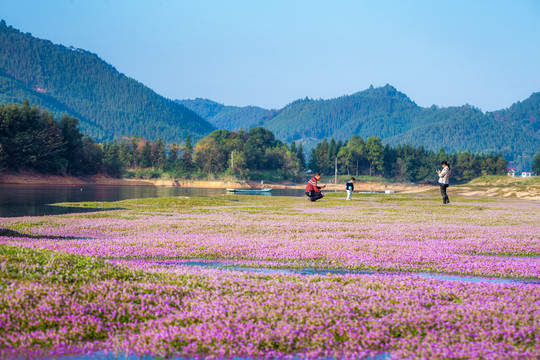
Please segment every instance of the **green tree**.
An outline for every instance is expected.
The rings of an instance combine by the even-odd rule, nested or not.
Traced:
[[[383,164],[385,178],[392,179],[390,178],[395,178],[399,170],[399,166],[398,162],[397,151],[388,144],[386,144],[384,152],[384,166]]]
[[[322,162],[322,168],[324,173],[329,174],[334,174],[335,170],[335,160],[337,156],[339,150],[337,146],[336,142],[334,138],[331,138],[330,142],[328,143],[328,147],[325,155]]]
[[[101,147],[95,144],[93,140],[89,136],[84,136],[82,142],[82,153],[85,160],[86,158],[86,174],[94,174],[102,171],[103,161],[103,152]]]
[[[340,149],[340,150],[337,156],[338,158],[338,163],[340,167],[342,173],[346,172],[349,176],[351,172],[351,151],[349,147],[345,146]]]
[[[244,172],[248,170],[246,164],[246,159],[245,155],[243,151],[233,151],[234,153],[232,158],[228,156],[228,162],[227,166],[229,169],[230,167],[233,172],[240,172],[244,171]],[[231,163],[231,158],[233,162],[233,164],[231,164]]]
[[[262,127],[255,127],[250,129],[248,133],[249,138],[255,140],[258,145],[262,147],[263,150],[266,150],[266,148],[275,146],[275,142],[276,142],[274,134],[270,131]]]
[[[285,151],[283,155],[283,164],[281,169],[288,178],[293,181],[297,179],[301,178],[301,174],[304,168],[300,162],[296,154],[290,151]]]
[[[141,150],[140,160],[139,161],[139,165],[143,168],[148,168],[152,166],[152,149],[151,144],[147,141],[145,141],[143,146]]]
[[[125,168],[134,168],[138,166],[139,160],[140,155],[138,149],[137,142],[137,138],[132,138],[128,139],[125,139],[119,143],[119,158]]]
[[[249,137],[247,141],[245,142],[243,150],[246,159],[246,163],[247,167],[251,170],[260,170],[266,167],[265,159],[264,157],[266,148],[263,148],[260,141],[255,138]]]
[[[79,123],[78,119],[67,115],[63,115],[60,121],[59,125],[64,141],[64,152],[63,156],[65,160],[65,167],[63,170],[64,173],[80,174],[85,172],[85,160],[82,153],[82,142],[83,136],[79,129]]]
[[[46,173],[55,173],[61,170],[65,165],[65,160],[61,157],[64,153],[64,144],[61,132],[54,121],[53,114],[49,112],[38,112],[38,121],[41,123],[30,131],[26,132],[21,132],[16,135],[14,141],[16,145],[21,151],[23,168],[31,168]]]
[[[384,157],[384,147],[382,146],[382,142],[380,138],[375,136],[371,136],[366,141],[366,147],[365,145],[367,158],[370,164],[369,169],[369,173],[371,177],[375,173],[379,173],[383,171]]]
[[[193,150],[191,142],[191,139],[189,135],[187,135],[185,142],[183,155],[182,157],[182,161],[184,168],[186,171],[190,171],[193,167]]]
[[[264,156],[266,165],[265,169],[272,170],[279,170],[283,168],[285,164],[287,153],[286,147],[279,147],[275,147],[267,148]]]
[[[6,157],[5,152],[4,152],[2,143],[0,141],[0,171],[4,171],[6,162]]]
[[[115,177],[120,177],[122,173],[123,168],[119,156],[119,148],[116,142],[112,143],[105,143],[103,147],[103,164],[108,175]]]
[[[243,149],[246,159],[246,165],[251,170],[261,170],[265,169],[267,165],[265,155],[267,149],[275,146],[276,144],[275,136],[268,130],[261,127],[253,127],[247,134],[248,138],[245,142]]]
[[[164,165],[166,161],[166,157],[165,146],[163,141],[160,137],[155,143],[152,149],[152,165],[155,167],[160,167]]]
[[[301,171],[305,169],[306,165],[306,163],[305,154],[303,149],[303,145],[300,143],[298,147],[296,155],[300,165]]]
[[[457,170],[453,173],[457,181],[463,182],[467,182],[478,176],[482,175],[480,163],[473,154],[467,151],[468,152],[461,152],[457,154],[456,164],[452,170]]]
[[[297,150],[298,152],[295,141],[291,141],[290,147],[289,149],[291,153],[296,154],[297,154]]]
[[[226,164],[226,159],[223,158],[223,152],[219,148],[217,141],[211,137],[205,137],[198,142],[195,148],[194,153],[194,160],[198,168],[203,171],[209,173],[215,174],[222,171],[226,171],[223,166],[224,161]]]
[[[351,173],[354,171],[355,175],[357,176],[363,172],[362,169],[367,166],[368,162],[366,154],[366,145],[362,137],[357,135],[353,135],[347,143],[345,147],[349,149],[349,155],[347,158],[347,163],[346,165]]]
[[[320,142],[311,150],[308,165],[309,169],[310,169],[314,172],[331,173],[331,169],[329,169],[328,153],[329,147],[327,138],[324,138],[322,142]]]
[[[533,173],[537,176],[540,176],[540,153],[538,152],[533,156],[532,161],[532,167],[531,169]]]
[[[500,154],[497,158],[494,171],[494,175],[506,175],[508,171],[508,164],[502,154]]]
[[[170,145],[169,152],[168,162],[172,164],[176,163],[178,159],[178,146],[175,142],[174,144]]]
[[[65,115],[58,122],[51,112],[30,105],[27,100],[22,104],[11,104],[0,106],[0,145],[2,149],[2,166],[7,170],[30,169],[44,173],[70,173],[75,175],[96,173],[103,168],[103,159],[101,149],[89,138],[82,135],[79,129],[78,119]]]

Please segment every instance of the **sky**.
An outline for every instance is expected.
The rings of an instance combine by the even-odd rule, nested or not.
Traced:
[[[57,44],[79,48],[95,53],[119,71],[151,88],[159,94],[171,99],[207,98],[228,105],[244,106],[251,105],[278,109],[299,98],[334,98],[390,83],[421,106],[458,106],[470,103],[486,112],[506,108],[540,90],[540,0],[412,0],[406,1],[376,0],[284,0],[0,0],[0,18],[13,27]]]

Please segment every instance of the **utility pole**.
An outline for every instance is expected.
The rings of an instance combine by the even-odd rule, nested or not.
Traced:
[[[234,170],[234,149],[231,153],[231,169]]]
[[[337,185],[337,178],[338,172],[337,161],[337,157],[335,157],[335,185]]]

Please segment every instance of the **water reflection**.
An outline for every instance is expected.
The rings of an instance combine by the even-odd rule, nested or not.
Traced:
[[[200,196],[205,197],[223,195],[227,193],[225,189],[142,186],[37,186],[4,185],[0,187],[0,217],[32,216],[55,215],[70,213],[96,211],[96,209],[49,206],[48,204],[67,202],[105,201],[109,202],[137,198],[145,198],[175,196]],[[293,189],[275,189],[270,194],[274,196],[302,196],[304,191]],[[240,192],[233,195],[242,195]]]
[[[529,284],[540,285],[540,280],[513,278],[487,277],[434,273],[420,272],[399,272],[338,269],[306,268],[278,268],[237,266],[234,262],[222,261],[200,260],[157,260],[152,263],[169,266],[187,266],[242,271],[254,273],[273,274],[297,274],[310,276],[317,275],[336,275],[359,274],[376,274],[399,275],[407,275],[449,281],[473,282],[488,283],[496,283]]]
[[[101,351],[87,354],[71,355],[62,356],[51,358],[50,357],[38,358],[41,360],[51,359],[58,360],[128,360],[154,360],[159,358],[148,356],[132,355],[124,353],[108,353]],[[384,351],[375,356],[369,356],[363,359],[365,360],[391,360],[391,353]],[[230,357],[223,360],[253,360],[256,358],[244,357]],[[169,360],[190,360],[201,359],[201,357],[196,358],[176,357],[170,357]],[[328,358],[322,358],[322,357],[315,360],[328,360],[335,359],[334,357]],[[303,357],[295,357],[297,356],[291,358],[291,360],[299,360]],[[219,358],[214,358],[215,360],[222,360]]]

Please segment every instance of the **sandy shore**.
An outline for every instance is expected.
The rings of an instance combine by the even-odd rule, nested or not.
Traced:
[[[99,185],[120,186],[168,186],[202,188],[216,188],[253,189],[262,188],[285,189],[304,189],[306,184],[293,184],[289,183],[277,184],[270,184],[251,181],[212,181],[190,180],[155,179],[147,180],[123,179],[117,179],[102,175],[96,175],[89,177],[80,178],[69,176],[51,175],[28,172],[13,174],[4,174],[0,175],[0,184],[23,185],[33,186],[38,185],[65,186]],[[397,192],[418,192],[427,190],[431,188],[430,186],[417,186],[397,183],[393,184],[371,181],[367,182],[357,181],[355,184],[355,190],[364,191],[378,191],[393,190]],[[329,190],[344,190],[344,184],[334,184],[328,183],[326,189]]]
[[[31,186],[38,185],[64,186],[97,185],[109,185],[122,186],[139,185],[154,186],[155,184],[151,182],[143,180],[131,180],[117,179],[101,175],[95,175],[90,177],[80,178],[69,176],[42,174],[31,172],[21,172],[23,173],[11,174],[0,174],[0,184],[21,185],[27,185]]]

